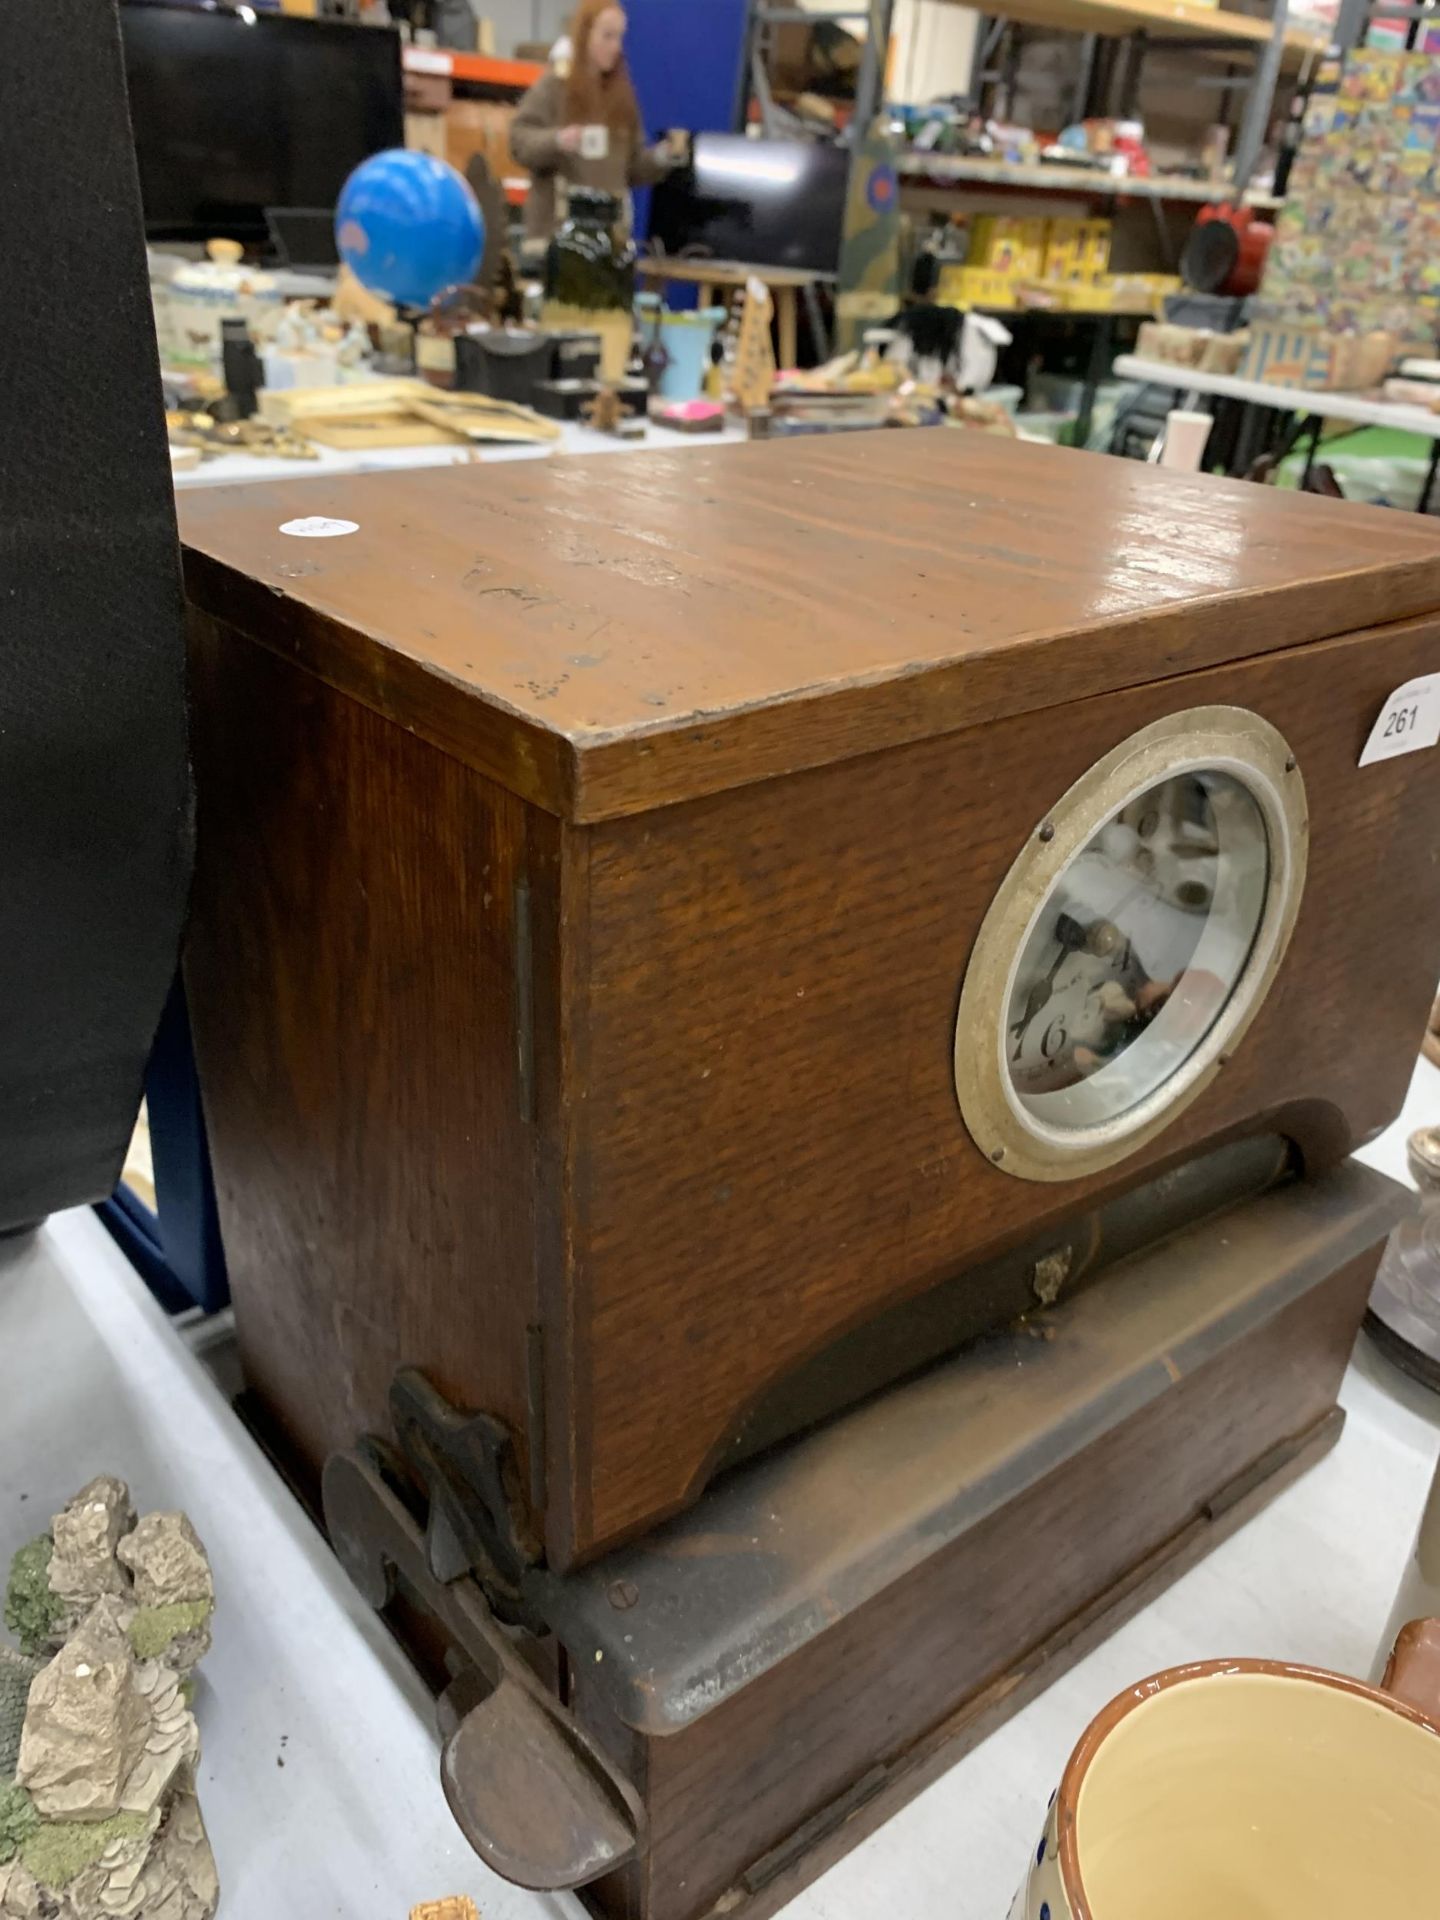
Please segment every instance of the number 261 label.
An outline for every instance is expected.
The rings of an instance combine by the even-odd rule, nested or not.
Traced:
[[[1440,739],[1440,674],[1417,678],[1405,683],[1391,694],[1373,725],[1358,763],[1361,767],[1411,752],[1435,746]]]

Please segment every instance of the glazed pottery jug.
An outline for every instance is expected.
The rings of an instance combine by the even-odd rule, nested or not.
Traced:
[[[677,311],[665,309],[658,295],[641,293],[636,299],[636,314],[644,346],[648,375],[653,364],[652,388],[664,401],[681,402],[700,398],[711,363],[711,352],[716,335],[728,316],[723,306]]]
[[[558,331],[581,329],[599,334],[601,341],[601,379],[613,383],[625,375],[633,340],[633,309],[635,294],[635,246],[620,230],[622,207],[617,196],[576,185],[569,190],[567,216],[551,240],[547,256],[542,320],[547,328]]]
[[[1413,1621],[1399,1634],[1381,1690],[1332,1672],[1255,1659],[1220,1660],[1165,1671],[1122,1693],[1091,1722],[1070,1757],[1010,1920],[1402,1920],[1440,1913],[1440,1620]]]
[[[180,266],[168,283],[163,301],[157,304],[157,331],[166,365],[216,371],[221,364],[223,320],[238,316],[253,325],[282,310],[285,301],[273,276],[242,264],[242,246],[224,238],[208,241],[206,261]]]

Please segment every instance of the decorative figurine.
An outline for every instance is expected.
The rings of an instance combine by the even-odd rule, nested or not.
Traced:
[[[22,1648],[0,1648],[0,1920],[210,1920],[219,1898],[218,1878],[194,1789],[200,1737],[190,1706],[190,1673],[209,1647],[214,1583],[204,1550],[183,1512],[156,1512],[137,1521],[125,1482],[103,1475],[83,1487],[43,1533],[13,1556],[5,1601],[5,1619]]]

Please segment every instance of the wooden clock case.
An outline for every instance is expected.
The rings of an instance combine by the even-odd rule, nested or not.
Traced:
[[[1395,1199],[1345,1160],[1399,1111],[1432,998],[1440,946],[1434,754],[1356,764],[1389,692],[1440,664],[1440,535],[1416,519],[961,433],[928,432],[197,491],[184,496],[200,857],[186,971],[241,1349],[251,1390],[303,1479],[365,1434],[398,1436],[431,1491],[430,1534],[411,1585],[476,1572],[489,1601],[547,1643],[544,1689],[582,1750],[615,1830],[553,1871],[608,1913],[687,1920],[735,1892],[776,1902],[830,1825],[854,1838],[874,1768],[906,1779],[1157,1578],[1334,1434],[1333,1400]],[[1308,866],[1284,958],[1225,1069],[1135,1152],[1075,1179],[1017,1179],[971,1139],[957,1101],[952,1047],[962,984],[986,911],[1045,814],[1104,754],[1168,715],[1219,706],[1258,715],[1285,740],[1304,781]],[[831,1516],[779,1584],[809,1598],[776,1627],[776,1585],[732,1585],[723,1622],[671,1593],[699,1639],[656,1643],[643,1595],[707,1538],[705,1516],[782,1511],[784,1475],[796,1512]],[[904,1540],[820,1490],[859,1479],[910,1515]],[[905,1496],[875,1423],[879,1406],[941,1439],[912,1449]],[[340,1469],[331,1518],[351,1565],[379,1564]],[[452,1779],[465,1830],[502,1871],[522,1868]],[[1051,1526],[1066,1571],[1038,1602],[1033,1526]],[[816,1605],[843,1539],[859,1554],[830,1613]],[[284,531],[316,516],[355,526],[330,538]],[[1008,1339],[1018,1383],[1008,1401],[992,1361]],[[957,1606],[990,1620],[953,1652]],[[499,1738],[501,1686],[471,1724]],[[1002,1332],[1028,1304],[1048,1323]]]

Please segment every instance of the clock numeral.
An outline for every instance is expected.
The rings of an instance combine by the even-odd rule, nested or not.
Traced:
[[[1048,1061],[1054,1060],[1067,1044],[1067,1035],[1063,1018],[1058,1018],[1050,1023],[1041,1042],[1041,1054]]]

